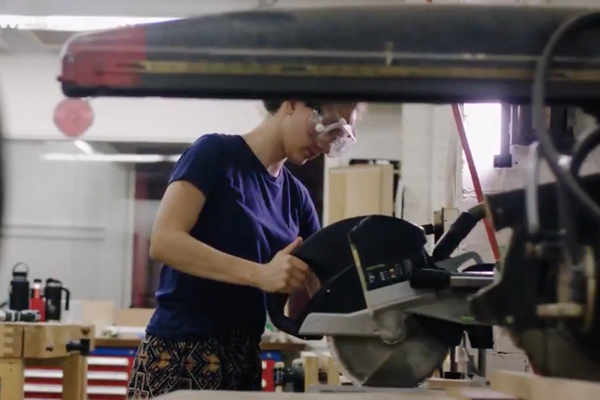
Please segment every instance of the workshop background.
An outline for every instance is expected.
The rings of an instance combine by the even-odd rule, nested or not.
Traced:
[[[218,132],[242,134],[254,127],[265,116],[260,102],[242,101],[141,99],[90,99],[90,110],[81,109],[90,126],[81,136],[67,137],[61,130],[68,131],[69,124],[59,106],[64,98],[57,82],[60,47],[75,31],[113,26],[147,18],[181,17],[261,7],[350,6],[361,4],[417,3],[425,1],[373,0],[281,0],[277,1],[237,0],[200,1],[192,0],[77,0],[7,0],[0,2],[0,88],[6,146],[8,196],[0,268],[0,299],[7,299],[12,266],[21,261],[30,266],[30,278],[57,278],[69,289],[73,300],[111,301],[118,307],[151,307],[158,266],[147,259],[148,234],[172,163],[187,145],[205,133]],[[384,198],[393,192],[395,214],[415,223],[432,224],[435,210],[464,209],[477,202],[471,176],[465,163],[451,106],[368,104],[358,125],[359,142],[344,158],[319,160],[300,173],[312,190],[325,224],[340,217],[340,209],[352,214],[361,204],[340,205],[339,195],[331,191],[332,183],[347,196],[362,191],[348,181],[358,169],[345,168],[351,163],[391,164],[391,168],[376,173],[386,177],[395,170],[398,179],[396,186],[378,187],[382,212],[392,204]],[[525,146],[510,146],[510,167],[494,168],[494,156],[501,154],[502,108],[500,104],[465,105],[463,109],[468,139],[484,192],[502,191],[522,185],[523,158],[527,150]],[[498,340],[488,367],[526,369],[526,359],[506,340]],[[484,229],[480,226],[463,244],[462,249],[480,252],[488,261],[494,258]],[[567,5],[600,5],[600,1],[552,0],[527,1],[507,0],[503,1],[461,1],[465,3],[497,3]],[[600,171],[599,157],[590,157],[585,172]],[[578,114],[573,121],[575,133],[581,132],[587,121]],[[356,182],[372,181],[372,172],[358,173]],[[89,19],[36,18],[42,16],[77,16]],[[506,236],[498,235],[501,252],[506,244]],[[393,186],[393,178],[380,181]],[[19,19],[10,16],[30,16]],[[121,22],[112,17],[124,17]]]

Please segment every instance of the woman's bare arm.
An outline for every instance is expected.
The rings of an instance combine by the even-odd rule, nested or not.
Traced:
[[[260,265],[256,263],[223,253],[195,239],[189,234],[202,210],[206,201],[204,194],[192,184],[185,181],[175,181],[169,185],[161,201],[151,236],[150,251],[150,257],[155,260],[161,262],[190,275],[228,283],[253,286],[258,286],[257,277]]]

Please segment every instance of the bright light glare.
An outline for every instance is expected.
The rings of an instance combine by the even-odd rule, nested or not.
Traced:
[[[77,148],[81,150],[84,154],[86,154],[90,155],[95,153],[94,148],[87,142],[80,140],[76,140],[74,143]]]
[[[158,18],[140,17],[123,17],[89,16],[32,16],[10,15],[0,15],[0,28],[9,28],[25,30],[54,30],[78,32],[83,31],[111,29],[125,26],[150,23],[160,22],[178,19],[173,17]]]
[[[41,159],[55,161],[73,161],[96,162],[110,162],[133,163],[149,163],[172,162],[176,162],[180,157],[180,155],[141,154],[73,154],[53,153],[43,154]]]
[[[502,111],[501,104],[495,103],[485,104],[465,104],[463,110],[464,123],[466,134],[471,150],[476,167],[482,171],[493,169],[493,164],[494,156],[500,153],[501,147],[501,118]]]

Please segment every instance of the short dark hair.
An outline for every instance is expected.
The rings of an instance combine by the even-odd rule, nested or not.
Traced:
[[[278,111],[285,100],[279,99],[269,99],[267,100],[263,100],[263,105],[266,111],[270,114],[274,114]]]
[[[282,99],[270,99],[266,100],[263,100],[263,105],[266,110],[269,114],[275,114],[280,108],[283,103],[288,100]],[[322,107],[322,103],[317,102],[308,100],[302,100],[297,100],[302,102],[308,107],[313,108],[320,111]]]

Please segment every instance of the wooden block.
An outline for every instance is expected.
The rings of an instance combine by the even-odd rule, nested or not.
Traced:
[[[335,360],[331,357],[329,357],[327,361],[327,365],[325,369],[327,376],[327,384],[332,385],[341,385],[340,371],[338,366]]]
[[[327,378],[327,385],[335,385],[337,386],[341,384],[340,379],[340,371],[338,366],[336,362],[333,358],[330,353],[326,352],[319,353],[319,368],[326,372]]]
[[[450,388],[466,388],[476,386],[480,384],[472,380],[454,379],[435,378],[431,378],[426,381],[426,388],[433,390],[446,390]]]
[[[494,370],[489,372],[490,380],[490,387],[491,389],[517,398],[530,400],[531,396],[531,386],[533,375],[528,373],[508,371]]]
[[[304,378],[304,383],[305,391],[307,391],[310,386],[319,384],[319,358],[315,353],[305,352],[301,356],[303,362]]]
[[[5,323],[0,323],[0,358],[18,358],[22,357],[23,347],[23,325],[16,325]]]
[[[457,400],[522,400],[515,397],[493,390],[489,388],[452,388],[447,391],[448,397]]]

